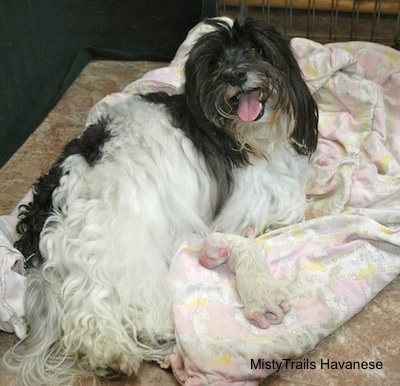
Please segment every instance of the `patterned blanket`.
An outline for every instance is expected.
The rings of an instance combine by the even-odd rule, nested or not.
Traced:
[[[249,323],[243,315],[241,302],[235,290],[235,277],[224,265],[210,271],[200,266],[198,260],[200,251],[189,241],[182,246],[173,259],[170,271],[176,286],[174,305],[177,345],[169,359],[177,379],[185,385],[255,385],[278,369],[278,364],[287,359],[301,356],[357,313],[400,272],[400,53],[390,48],[371,43],[354,42],[323,45],[304,39],[292,39],[292,47],[302,69],[306,81],[318,104],[320,116],[318,148],[312,159],[308,195],[307,221],[262,235],[257,240],[262,249],[271,272],[290,292],[290,309],[282,323],[262,330]],[[1,291],[0,328],[6,331],[15,331],[21,339],[25,333],[22,302],[24,283],[21,256],[11,245],[15,237],[13,230],[16,213],[0,218],[0,286]],[[128,94],[133,92],[164,91],[172,93],[182,92],[184,55],[199,34],[206,33],[209,27],[200,24],[191,31],[169,67],[150,72],[127,87],[124,92],[110,95],[98,103],[89,114],[88,123],[115,104],[122,103]]]

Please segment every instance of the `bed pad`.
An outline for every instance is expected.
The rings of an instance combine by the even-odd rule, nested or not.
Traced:
[[[269,232],[257,238],[273,276],[288,290],[290,309],[282,323],[262,330],[249,323],[243,315],[241,302],[235,290],[235,276],[223,265],[213,270],[204,269],[198,262],[199,250],[191,238],[182,246],[172,260],[170,272],[176,288],[173,304],[177,344],[169,359],[176,378],[185,385],[255,385],[282,366],[289,366],[289,359],[296,358],[311,350],[323,339],[360,311],[370,300],[400,273],[400,53],[390,48],[367,42],[334,43],[325,45],[296,37],[291,43],[307,83],[318,104],[320,118],[318,147],[311,160],[308,193],[307,221]],[[17,215],[15,211],[8,216],[0,216],[0,277],[1,283],[0,328],[24,337],[26,332],[22,302],[24,287],[22,256],[12,246],[16,236],[14,230]],[[168,67],[152,71],[126,87],[123,92],[107,96],[92,109],[88,117],[88,124],[126,99],[130,93],[164,91],[171,94],[182,92],[184,57],[198,35],[208,32],[209,26],[201,24],[192,30]],[[23,200],[29,200],[29,194]]]

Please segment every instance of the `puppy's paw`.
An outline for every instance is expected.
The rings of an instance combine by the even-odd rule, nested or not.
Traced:
[[[290,307],[286,301],[282,301],[278,304],[277,304],[270,301],[266,302],[261,302],[254,307],[254,305],[245,304],[245,312],[244,312],[246,316],[252,324],[262,329],[267,329],[271,325],[278,324],[282,322],[284,314],[288,312]]]
[[[213,233],[205,239],[203,249],[199,259],[200,264],[204,267],[210,269],[217,267],[221,265],[226,262],[229,257],[230,251],[230,246],[228,241],[223,238],[217,233]]]
[[[272,324],[278,324],[282,322],[284,314],[288,312],[289,308],[287,301],[288,296],[281,287],[280,283],[275,280],[270,273],[267,264],[263,261],[264,258],[258,248],[249,248],[248,253],[243,253],[240,259],[246,259],[248,263],[238,262],[235,268],[237,290],[244,306],[244,313],[251,323],[263,329],[267,328]]]

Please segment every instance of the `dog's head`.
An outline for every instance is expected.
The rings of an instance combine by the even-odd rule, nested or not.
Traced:
[[[218,130],[227,130],[235,139],[241,148],[260,155],[269,156],[264,152],[265,144],[259,145],[263,141],[271,144],[281,140],[289,140],[299,154],[310,155],[315,150],[317,141],[318,112],[316,104],[302,78],[301,71],[288,43],[275,28],[250,18],[243,18],[235,21],[232,26],[225,21],[218,19],[207,20],[207,24],[214,26],[214,30],[201,36],[190,51],[185,68],[186,79],[185,90],[189,106],[200,122],[211,124]]]

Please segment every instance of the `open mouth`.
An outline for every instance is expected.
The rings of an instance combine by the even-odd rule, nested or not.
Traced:
[[[246,92],[238,94],[232,98],[236,106],[236,113],[239,119],[244,122],[251,122],[256,121],[261,118],[264,112],[265,103],[268,96],[262,91],[257,89]]]

